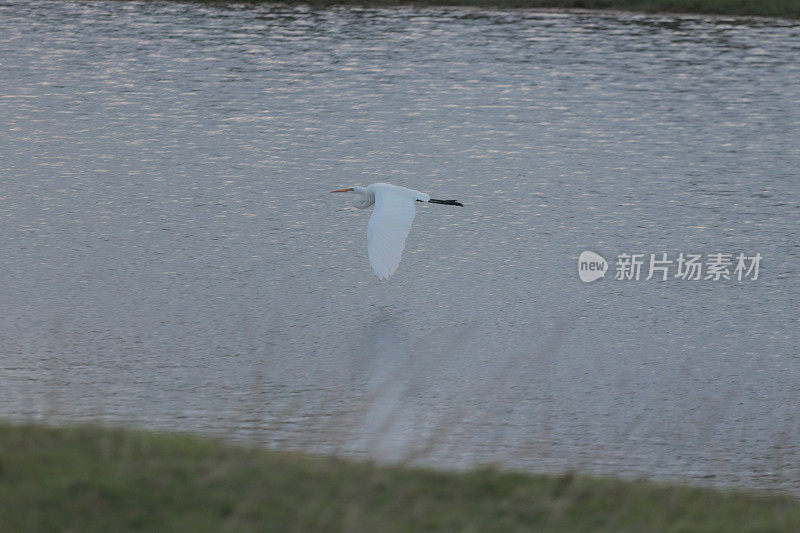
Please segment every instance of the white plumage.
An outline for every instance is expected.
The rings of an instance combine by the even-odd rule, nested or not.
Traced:
[[[369,260],[374,273],[382,280],[386,279],[394,273],[398,267],[405,247],[405,242],[415,217],[415,204],[417,200],[427,202],[430,198],[427,194],[403,187],[382,183],[378,183],[367,186],[367,191],[373,193],[375,206],[367,227],[367,243]]]
[[[461,204],[453,200],[432,200],[429,195],[412,189],[385,183],[374,183],[365,188],[357,186],[336,190],[331,192],[356,192],[360,194],[354,201],[354,206],[362,209],[368,207],[374,203],[375,207],[367,226],[367,242],[369,261],[374,273],[382,280],[391,276],[398,268],[409,232],[415,216],[415,202],[429,202],[460,206]]]

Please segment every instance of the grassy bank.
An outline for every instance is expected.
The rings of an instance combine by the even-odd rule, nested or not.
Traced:
[[[800,0],[613,0],[300,0],[297,2],[315,6],[356,5],[374,7],[382,7],[408,5],[429,6],[467,6],[493,8],[533,8],[618,10],[651,13],[672,13],[778,17],[789,18],[800,18]]]
[[[136,529],[153,530],[208,531],[507,531],[800,531],[800,502],[784,497],[727,493],[704,489],[578,476],[536,476],[486,469],[457,473],[394,467],[252,449],[184,435],[169,435],[91,427],[54,428],[0,425],[0,531],[107,531]]]

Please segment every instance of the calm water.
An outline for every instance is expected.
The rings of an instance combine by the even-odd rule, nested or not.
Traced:
[[[800,492],[800,176],[800,26],[797,22],[515,11],[327,9],[156,3],[0,2],[0,418],[63,421],[88,420],[211,433],[270,445],[459,468],[489,462],[534,471],[578,470]],[[389,282],[378,282],[367,265],[365,232],[368,215],[331,189],[386,180],[465,202],[465,208],[421,205],[399,271]],[[629,253],[760,253],[763,257],[758,280],[613,280],[616,256]],[[577,276],[577,256],[589,248],[613,262],[606,279],[585,285]]]

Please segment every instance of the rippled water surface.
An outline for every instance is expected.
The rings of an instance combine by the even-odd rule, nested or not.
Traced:
[[[212,433],[284,447],[457,467],[492,462],[538,472],[568,469],[800,492],[800,292],[797,263],[800,259],[800,27],[797,22],[524,11],[326,9],[164,3],[14,1],[0,3],[0,418],[61,421],[89,420]],[[330,189],[386,180],[464,202],[465,207],[421,205],[399,271],[389,282],[378,282],[368,267],[365,231],[369,215]],[[629,253],[760,253],[763,257],[758,280],[613,280],[616,256]],[[577,256],[588,248],[613,261],[605,279],[586,285],[577,276]]]

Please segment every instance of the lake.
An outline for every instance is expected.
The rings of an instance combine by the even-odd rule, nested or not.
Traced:
[[[0,417],[8,420],[85,421],[204,433],[284,448],[460,469],[487,462],[537,473],[569,470],[800,493],[800,22],[784,20],[460,9],[368,9],[146,2],[50,2],[0,1]],[[464,207],[420,204],[398,272],[382,283],[371,273],[365,247],[369,210],[354,209],[348,196],[329,190],[385,181],[464,202]],[[586,284],[578,276],[578,256],[588,249],[609,261],[605,278]],[[678,276],[678,257],[699,254],[705,269],[697,281]],[[716,253],[731,261],[725,277],[705,279]],[[642,254],[641,277],[620,270],[625,254]],[[648,272],[655,258],[667,260],[667,278]],[[742,253],[749,271],[735,272]]]

